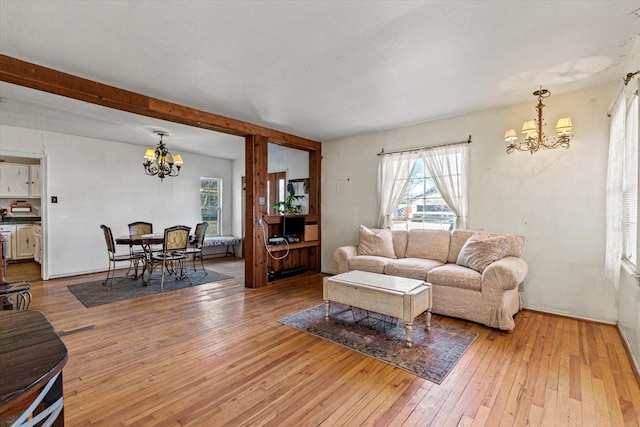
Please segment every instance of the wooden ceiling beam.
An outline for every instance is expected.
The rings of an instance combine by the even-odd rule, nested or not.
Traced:
[[[319,142],[230,118],[140,94],[90,80],[0,54],[0,81],[6,82],[82,101],[144,116],[239,136],[258,135],[263,136],[276,143],[309,151],[320,150]]]

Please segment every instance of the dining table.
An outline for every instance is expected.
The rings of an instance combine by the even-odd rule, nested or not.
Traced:
[[[150,234],[124,235],[116,238],[115,243],[120,245],[135,246],[140,246],[143,250],[144,255],[143,262],[143,267],[141,275],[143,286],[147,286],[150,282],[152,270],[151,255],[152,257],[152,245],[164,244],[164,233],[152,233]],[[149,273],[145,281],[145,272]]]
[[[68,351],[53,326],[42,312],[29,310],[21,311],[10,310],[4,311],[0,310],[0,425],[37,425],[64,426],[64,404],[62,370],[67,361]]]

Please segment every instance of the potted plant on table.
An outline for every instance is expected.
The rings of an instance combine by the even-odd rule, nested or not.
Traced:
[[[305,196],[301,195],[297,195],[289,194],[284,201],[279,201],[274,204],[273,207],[276,212],[283,215],[298,214],[302,213],[302,205],[297,202]]]

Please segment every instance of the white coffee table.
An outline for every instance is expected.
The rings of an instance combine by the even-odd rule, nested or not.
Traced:
[[[325,320],[329,320],[329,309],[331,301],[348,305],[402,319],[405,323],[406,340],[405,347],[412,347],[412,324],[415,318],[424,312],[426,331],[430,330],[431,311],[432,303],[431,284],[424,281],[361,271],[350,271],[349,272],[323,278],[323,298],[325,302]]]

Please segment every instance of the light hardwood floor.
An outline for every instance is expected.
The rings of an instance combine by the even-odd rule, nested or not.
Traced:
[[[480,334],[441,386],[348,349],[278,323],[278,319],[322,303],[321,276],[299,277],[284,283],[253,290],[243,288],[243,262],[226,258],[207,261],[208,268],[235,276],[230,280],[87,309],[68,291],[67,285],[102,277],[102,274],[32,283],[33,297],[32,309],[43,311],[61,335],[70,353],[64,373],[65,417],[68,426],[178,426],[230,426],[253,425],[284,426],[538,426],[640,426],[640,387],[615,326],[572,319],[525,310],[517,314],[515,331],[502,332],[461,320],[434,315],[432,320],[475,331]],[[239,291],[236,295],[225,296],[229,290]]]
[[[5,279],[7,282],[30,281],[34,281],[41,280],[41,264],[31,261],[22,262],[8,263],[5,275]]]

